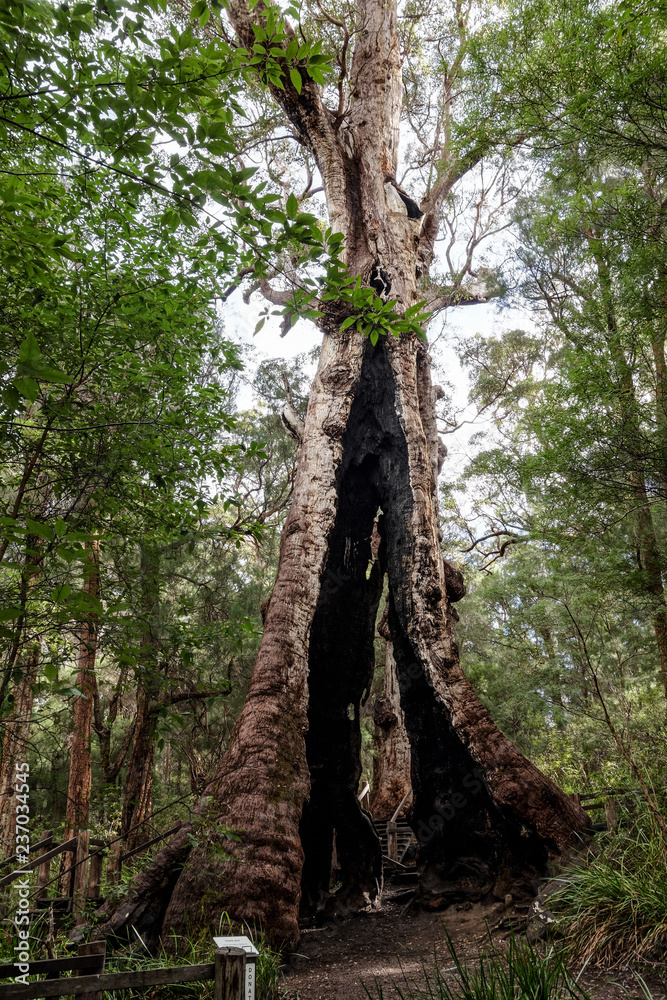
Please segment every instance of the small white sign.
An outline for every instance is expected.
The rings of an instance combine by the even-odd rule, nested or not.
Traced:
[[[247,936],[227,936],[223,937],[214,937],[214,942],[217,948],[228,947],[234,947],[243,948],[246,954],[245,989],[244,1000],[255,1000],[256,978],[256,959],[259,953],[255,946]]]

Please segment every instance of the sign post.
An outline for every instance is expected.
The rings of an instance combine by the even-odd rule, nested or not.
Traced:
[[[247,936],[226,936],[213,938],[216,948],[242,948],[246,954],[245,977],[245,991],[243,995],[243,1000],[255,1000],[256,984],[256,963],[259,952]]]

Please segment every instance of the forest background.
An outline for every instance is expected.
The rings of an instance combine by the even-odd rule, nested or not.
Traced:
[[[264,59],[266,82],[282,72],[264,53],[247,53],[210,34],[215,5],[15,3],[0,3],[0,215],[2,382],[0,433],[1,680],[0,851],[10,854],[14,836],[14,764],[29,761],[31,824],[64,835],[85,825],[98,838],[121,834],[129,847],[167,829],[193,804],[226,746],[243,701],[261,634],[261,605],[271,590],[296,467],[296,445],[280,417],[285,406],[304,414],[314,354],[283,357],[277,329],[273,358],[260,358],[233,334],[235,317],[258,302],[270,276],[282,287],[272,303],[288,338],[297,319],[308,322],[308,294],[295,293],[294,273],[304,257],[329,278],[336,252],[309,165],[294,157],[248,66]],[[442,473],[441,512],[446,557],[464,571],[468,593],[460,605],[459,643],[466,672],[502,730],[568,793],[629,786],[640,790],[650,829],[664,828],[667,690],[667,488],[665,6],[621,3],[404,5],[406,116],[413,144],[424,143],[423,55],[409,37],[411,23],[447,17],[466,92],[452,121],[453,136],[476,136],[488,153],[445,204],[449,232],[437,255],[453,309],[467,310],[469,329],[438,355],[448,329],[431,338],[441,372],[440,432],[446,439],[472,420],[467,461]],[[326,28],[346,6],[301,6],[308,39],[295,54],[302,71],[336,91],[335,53]],[[378,635],[376,677],[364,715],[364,779],[371,782],[383,739],[372,710],[383,685],[384,647]],[[499,302],[495,334],[475,327],[476,300]],[[470,387],[465,413],[452,384],[452,350]],[[447,73],[447,51],[427,71]]]

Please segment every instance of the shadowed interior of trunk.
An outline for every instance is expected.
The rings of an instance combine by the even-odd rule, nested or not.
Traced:
[[[439,906],[463,898],[477,899],[495,889],[497,896],[522,888],[533,892],[548,860],[544,841],[514,818],[501,813],[484,781],[484,776],[453,727],[447,708],[437,696],[408,637],[413,580],[407,579],[413,497],[405,435],[397,412],[394,376],[383,341],[375,347],[367,343],[362,371],[346,429],[338,485],[339,504],[312,629],[309,650],[309,729],[305,739],[312,791],[303,811],[300,832],[304,854],[302,913],[348,911],[372,899],[380,890],[382,865],[378,839],[355,794],[361,773],[360,707],[370,691],[374,667],[373,644],[378,606],[385,572],[389,580],[389,622],[397,665],[402,705],[411,746],[414,796],[410,822],[419,842],[420,893],[424,902]],[[342,885],[334,898],[329,893],[334,828]],[[371,552],[374,522],[382,541],[376,553]]]

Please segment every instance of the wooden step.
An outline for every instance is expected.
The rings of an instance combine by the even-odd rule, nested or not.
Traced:
[[[404,821],[400,821],[395,824],[396,832],[396,841],[397,853],[396,860],[400,861],[403,857],[409,845],[413,842],[414,836],[413,832],[409,825]],[[383,856],[387,859],[388,853],[387,821],[383,820],[374,821],[374,823],[380,842]]]

